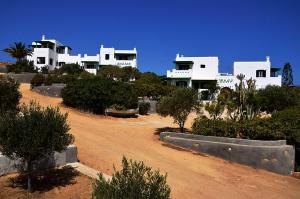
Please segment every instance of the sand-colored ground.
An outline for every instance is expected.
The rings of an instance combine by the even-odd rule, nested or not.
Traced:
[[[42,106],[60,106],[62,111],[69,113],[69,121],[71,128],[71,132],[76,138],[75,144],[78,145],[80,162],[108,174],[113,172],[112,166],[114,163],[118,169],[123,155],[136,160],[142,160],[148,165],[156,169],[160,169],[162,173],[168,172],[168,183],[171,185],[173,198],[203,198],[207,199],[214,198],[256,198],[291,198],[300,199],[300,181],[291,177],[287,177],[256,169],[232,163],[216,158],[170,147],[165,145],[159,141],[159,137],[156,133],[159,128],[170,127],[174,126],[171,118],[162,118],[155,114],[147,116],[139,116],[138,118],[120,119],[109,117],[99,116],[87,113],[83,113],[74,109],[64,107],[61,103],[61,99],[48,97],[30,91],[29,85],[22,84],[21,89],[23,96],[22,101],[27,102],[32,99],[37,100]],[[188,128],[191,124],[193,114],[187,123]]]
[[[80,174],[70,169],[60,169],[50,172],[46,172],[47,176],[41,175],[44,177],[40,179],[40,182],[34,182],[33,186],[35,190],[33,193],[27,193],[26,189],[20,185],[27,183],[17,183],[18,174],[12,174],[0,177],[0,199],[35,199],[48,198],[55,199],[59,198],[64,199],[70,198],[71,199],[82,199],[91,198],[92,190],[92,184],[93,180],[86,176]],[[24,177],[23,180],[27,180]],[[11,182],[15,181],[15,183]]]

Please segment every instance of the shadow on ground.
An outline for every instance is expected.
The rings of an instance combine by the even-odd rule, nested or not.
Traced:
[[[154,133],[156,135],[160,135],[160,133],[165,132],[172,132],[181,133],[180,130],[180,128],[168,127],[164,127],[160,128],[157,128]],[[184,128],[184,132],[186,133],[190,133],[192,132],[188,129]]]
[[[68,185],[74,184],[76,183],[75,178],[80,173],[73,168],[68,166],[66,166],[62,168],[51,169],[46,171],[35,172],[33,175],[32,182],[32,187],[34,191],[45,192],[46,192],[54,188],[60,187],[64,187]],[[18,175],[18,176],[10,178],[10,181],[9,186],[13,188],[20,187],[24,189],[27,189],[27,179],[26,175],[22,174]]]

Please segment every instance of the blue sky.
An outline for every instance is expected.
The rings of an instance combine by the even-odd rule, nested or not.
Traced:
[[[100,44],[121,49],[129,49],[136,47],[138,51],[138,62],[140,71],[152,71],[161,75],[166,74],[166,70],[173,67],[172,62],[177,52],[188,56],[218,56],[220,61],[220,72],[231,72],[233,61],[264,60],[267,55],[271,57],[272,66],[282,67],[285,62],[289,62],[293,65],[294,83],[300,84],[300,25],[300,0],[150,0],[124,0],[104,1],[100,0],[70,1],[59,0],[39,1],[29,0],[25,1],[3,0],[0,4],[1,9],[0,16],[0,50],[17,41],[21,41],[27,44],[34,40],[40,39],[43,33],[48,38],[54,38],[72,47],[75,54],[79,53],[93,55],[98,53]],[[5,53],[0,52],[0,61],[12,61]]]

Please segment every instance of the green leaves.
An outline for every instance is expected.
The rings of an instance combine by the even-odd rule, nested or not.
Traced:
[[[192,89],[182,88],[178,88],[171,93],[171,96],[167,96],[162,98],[159,102],[157,106],[157,113],[164,117],[169,116],[173,117],[174,121],[174,123],[177,123],[181,129],[181,132],[185,131],[184,130],[184,125],[186,120],[188,116],[192,110],[198,104],[197,97],[197,93],[196,91]]]
[[[17,61],[19,61],[28,55],[32,55],[32,51],[30,49],[26,48],[26,45],[24,43],[20,42],[16,42],[8,48],[5,48],[3,51],[7,53],[12,57],[17,59]]]
[[[148,199],[152,198],[159,199],[169,199],[171,190],[169,186],[166,181],[167,175],[160,175],[159,171],[154,171],[149,167],[144,165],[144,163],[130,160],[128,160],[123,156],[122,163],[123,169],[119,171],[115,171],[111,180],[107,181],[104,178],[102,174],[99,174],[99,178],[93,185],[94,190],[92,194],[94,199]]]
[[[19,88],[19,83],[11,78],[2,76],[0,76],[0,116],[6,113],[11,111],[13,112],[17,111],[18,107],[19,101],[22,95],[21,94],[18,90]]]
[[[90,79],[83,79],[75,80],[67,85],[62,91],[63,103],[69,106],[89,111],[96,113],[103,114],[106,108],[107,108],[114,104],[118,105],[123,106],[127,109],[137,108],[138,98],[136,93],[132,85],[127,83],[112,81],[114,80],[98,77]]]
[[[6,155],[12,158],[16,157],[18,158],[36,160],[45,155],[50,154],[55,151],[63,151],[69,144],[73,143],[74,139],[72,135],[67,133],[70,129],[67,123],[67,114],[61,114],[58,108],[46,107],[48,108],[42,108],[34,102],[32,102],[27,106],[25,105],[21,106],[21,113],[15,116],[7,115],[3,116],[0,120],[0,150]]]

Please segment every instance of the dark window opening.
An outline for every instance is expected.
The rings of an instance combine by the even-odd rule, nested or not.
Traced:
[[[178,65],[178,70],[189,70],[190,68],[190,66],[188,65]]]
[[[58,65],[61,66],[65,65],[65,62],[59,62]]]
[[[37,64],[45,64],[45,57],[37,57]]]
[[[105,59],[108,60],[109,60],[110,57],[109,54],[105,54]]]
[[[256,70],[256,77],[266,77],[266,70]]]
[[[187,87],[187,82],[185,81],[177,81],[176,84],[176,86],[181,87]]]
[[[49,65],[53,65],[53,59],[51,57],[49,60]]]
[[[205,65],[203,64],[200,65],[201,68],[205,68]]]

